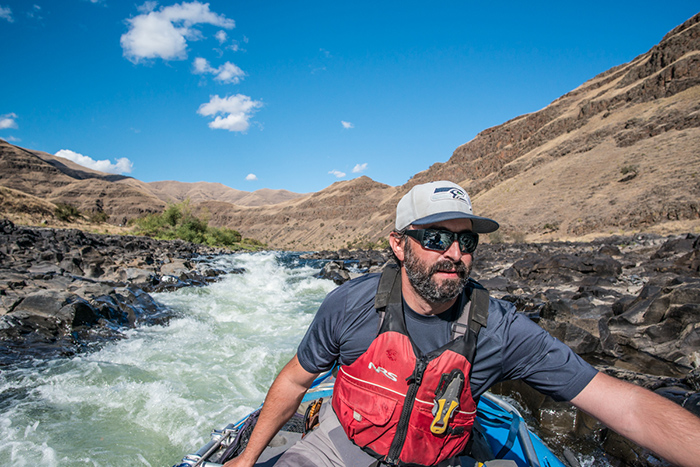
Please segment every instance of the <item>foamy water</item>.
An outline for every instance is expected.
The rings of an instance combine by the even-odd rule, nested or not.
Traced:
[[[261,403],[273,378],[294,353],[320,302],[335,285],[330,281],[313,278],[319,268],[296,265],[290,256],[277,253],[260,253],[222,257],[217,260],[224,267],[237,266],[247,269],[246,274],[232,274],[207,287],[182,289],[172,293],[154,294],[155,299],[180,312],[180,317],[163,326],[144,327],[127,331],[127,339],[112,343],[93,353],[5,369],[0,374],[0,465],[23,466],[170,466],[179,462],[183,455],[195,450],[207,441],[211,430],[238,420]]]

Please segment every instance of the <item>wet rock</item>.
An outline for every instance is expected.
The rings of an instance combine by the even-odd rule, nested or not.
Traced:
[[[612,430],[606,429],[602,445],[605,452],[609,455],[626,465],[644,467],[671,467],[672,464],[666,462],[656,456],[650,451],[635,444]]]
[[[680,282],[676,279],[663,285],[648,285],[643,288],[638,297],[629,304],[621,314],[610,318],[607,322],[606,337],[602,347],[612,356],[635,352],[649,355],[689,369],[700,365],[700,279],[690,279]]]
[[[579,255],[562,253],[549,256],[529,253],[522,259],[514,263],[512,267],[517,277],[523,280],[533,280],[545,283],[568,283],[581,280],[584,276],[593,276],[598,279],[615,277],[621,273],[622,265],[614,259],[606,255],[586,253]]]
[[[539,323],[542,328],[546,330],[555,337],[565,343],[574,350],[577,354],[589,354],[599,351],[601,346],[600,339],[582,328],[570,323],[559,323],[548,320],[541,320]]]
[[[339,285],[351,279],[348,271],[344,267],[344,263],[337,261],[332,261],[324,265],[319,274],[320,278],[332,280],[335,283]]]
[[[159,241],[144,237],[132,237],[89,234],[78,230],[39,229],[19,227],[6,220],[0,220],[0,354],[0,365],[16,358],[70,354],[90,346],[91,342],[121,337],[119,329],[145,323],[163,323],[173,314],[154,302],[146,292],[202,284],[215,280],[223,271],[216,269],[198,270],[202,255],[221,254],[223,250],[176,241]]]

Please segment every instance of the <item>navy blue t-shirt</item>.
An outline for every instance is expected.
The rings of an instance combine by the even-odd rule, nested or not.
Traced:
[[[478,397],[495,383],[508,380],[521,379],[537,390],[558,400],[572,400],[591,380],[598,372],[568,347],[545,331],[521,313],[516,313],[514,305],[509,302],[490,298],[488,324],[479,333],[471,378],[471,389],[474,397]],[[330,292],[320,307],[298,348],[297,355],[301,366],[310,373],[319,373],[329,370],[336,361],[342,365],[349,365],[367,350],[378,333],[379,315],[374,308],[374,299],[380,274],[369,274],[348,282]],[[423,353],[439,348],[451,340],[451,318],[456,315],[454,308],[439,315],[427,316],[416,313],[404,304],[406,327],[412,340]]]

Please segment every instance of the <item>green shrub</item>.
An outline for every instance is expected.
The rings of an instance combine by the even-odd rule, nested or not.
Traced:
[[[72,222],[76,218],[80,217],[80,213],[78,209],[74,206],[67,203],[60,203],[56,203],[56,207],[54,213],[57,218],[62,221],[68,222]]]
[[[348,241],[347,246],[348,249],[380,250],[385,249],[389,247],[389,242],[387,238],[381,238],[375,242],[370,241],[366,235],[362,235],[354,240]]]
[[[180,205],[169,205],[160,217],[161,224],[169,225],[175,227],[183,216]]]
[[[99,212],[95,212],[90,215],[89,220],[92,223],[103,223],[107,222],[108,218],[108,215],[103,211],[97,211]]]
[[[212,227],[208,225],[208,219],[195,216],[188,200],[181,203],[169,205],[162,214],[151,214],[133,221],[137,228],[137,233],[160,239],[181,239],[192,243],[205,244],[210,246],[234,249],[258,250],[267,247],[263,243],[253,239],[243,239],[240,233],[233,229]]]
[[[545,232],[553,232],[559,230],[559,226],[558,223],[547,223],[543,225],[543,229]]]

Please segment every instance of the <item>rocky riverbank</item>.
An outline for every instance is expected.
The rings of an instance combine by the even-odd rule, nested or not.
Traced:
[[[172,311],[156,303],[148,293],[175,289],[182,286],[207,284],[225,272],[207,266],[206,258],[228,251],[177,241],[160,241],[144,237],[98,235],[76,230],[43,229],[19,227],[4,219],[0,223],[0,366],[31,357],[42,358],[73,354],[105,341],[120,338],[124,330],[142,324],[165,323],[172,315]]]

